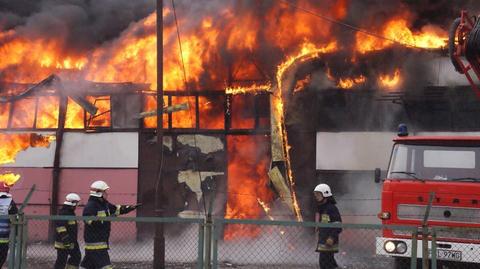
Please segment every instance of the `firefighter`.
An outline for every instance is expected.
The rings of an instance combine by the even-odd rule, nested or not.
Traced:
[[[96,220],[87,220],[85,223],[84,235],[85,247],[85,255],[81,263],[81,266],[87,269],[100,268],[105,269],[112,268],[108,251],[109,249],[109,239],[111,227],[110,221]],[[140,205],[114,205],[108,202],[107,191],[110,187],[103,181],[99,180],[92,183],[90,189],[90,197],[83,211],[83,216],[92,216],[103,217],[116,216],[128,213],[136,209]]]
[[[76,220],[59,220],[55,222],[56,229],[54,246],[57,251],[57,257],[54,268],[57,269],[65,269],[79,268],[81,258],[81,254],[77,238],[78,230],[78,225]],[[75,193],[70,193],[66,195],[64,205],[59,209],[58,215],[65,216],[75,216],[75,210],[80,200],[81,200],[79,195]]]
[[[319,252],[319,264],[321,269],[330,269],[339,267],[334,257],[334,253],[337,253],[339,248],[339,235],[343,229],[339,228],[328,228],[316,227],[316,231],[318,240],[316,252]],[[330,188],[327,184],[318,184],[314,190],[314,195],[317,202],[317,210],[315,214],[315,222],[324,223],[341,223],[341,216],[338,209]]]
[[[0,219],[0,268],[2,267],[6,260],[8,252],[9,247],[10,225],[10,219],[6,217],[10,215],[14,215],[18,213],[18,210],[15,203],[12,198],[12,195],[8,192],[10,192],[10,187],[6,183],[0,182],[0,217],[4,217]]]

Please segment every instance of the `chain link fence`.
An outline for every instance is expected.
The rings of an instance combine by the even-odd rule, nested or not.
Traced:
[[[17,235],[15,246],[11,246],[9,260],[15,260],[14,265],[10,262],[8,268],[53,268],[57,257],[57,250],[54,246],[55,242],[53,234],[56,230],[51,228],[55,221],[64,220],[69,222],[78,221],[78,243],[83,258],[85,254],[85,248],[84,233],[85,221],[92,220],[111,221],[111,228],[108,251],[113,268],[153,268],[155,226],[160,223],[164,224],[165,252],[164,260],[167,268],[203,268],[203,235],[204,231],[202,219],[164,218],[146,218],[108,217],[104,218],[90,217],[50,216],[25,216],[23,221],[20,220],[18,224],[13,223],[12,228],[17,227],[16,231]]]
[[[129,218],[125,217],[111,218],[54,216],[25,216],[12,219],[12,239],[8,264],[8,268],[53,268],[57,255],[52,238],[52,223],[58,220],[77,220],[79,225],[78,240],[82,258],[85,253],[85,245],[83,237],[84,221],[93,219],[98,220],[111,221],[111,232],[109,241],[111,262],[114,268],[153,268],[155,226],[160,223],[164,223],[165,245],[165,268],[185,269],[190,268],[230,268],[253,269],[319,268],[319,253],[315,251],[317,242],[315,227],[326,228],[342,228],[339,240],[339,251],[334,256],[340,268],[351,269],[422,268],[422,252],[427,246],[422,244],[422,229],[410,226],[390,226],[367,224],[322,224],[309,222],[248,220],[239,220],[217,219],[209,221],[202,219],[160,218]],[[430,268],[452,269],[461,268],[480,268],[480,246],[474,240],[480,231],[473,229],[456,229],[441,227],[428,227],[429,241],[425,241],[428,245]],[[462,238],[457,242],[446,242],[444,237]]]
[[[395,259],[389,256],[377,254],[377,248],[383,248],[382,244],[377,246],[377,238],[382,236],[382,226],[378,225],[319,224],[308,222],[293,222],[271,221],[267,222],[239,220],[222,220],[217,222],[216,227],[214,256],[215,255],[213,268],[246,268],[250,269],[263,268],[286,268],[319,268],[319,253],[315,251],[317,244],[317,238],[315,230],[316,225],[323,228],[332,227],[343,227],[339,240],[339,251],[335,254],[335,258],[340,268],[349,268],[353,269],[367,268],[372,269],[379,268],[395,268]],[[413,231],[411,227],[404,227],[411,235]]]

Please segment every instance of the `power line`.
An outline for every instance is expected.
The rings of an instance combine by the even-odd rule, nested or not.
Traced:
[[[184,60],[180,34],[179,28],[174,1],[175,0],[171,0],[174,17],[175,22],[178,41],[180,53],[183,74],[185,89],[188,93],[190,93],[187,80],[185,64]],[[195,154],[195,161],[196,167],[198,174],[200,187],[202,183],[201,174],[198,165],[198,154]],[[203,207],[205,216],[207,214],[206,201],[205,203],[206,198],[204,196],[203,203]],[[193,122],[192,112],[190,106],[188,109],[189,113],[190,121]],[[193,133],[194,147],[197,148],[197,144],[196,135],[194,134]],[[190,95],[187,96],[188,103],[190,103]],[[194,109],[199,109],[196,105]],[[196,120],[195,123],[196,125]]]
[[[424,48],[416,46],[416,45],[396,40],[364,29],[348,24],[342,21],[337,20],[324,15],[319,14],[302,7],[299,6],[287,0],[279,0],[282,2],[294,8],[314,16],[329,22],[333,24],[336,24],[343,27],[348,28],[351,30],[358,32],[375,37],[377,38],[386,40],[402,46],[410,47],[420,49],[429,50],[428,48]]]

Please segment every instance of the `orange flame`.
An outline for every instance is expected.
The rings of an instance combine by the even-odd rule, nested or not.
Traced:
[[[153,111],[157,109],[157,101],[156,96],[150,95],[146,95],[145,98],[145,102],[144,111]],[[154,117],[148,117],[144,118],[144,126],[147,128],[156,128],[157,126],[157,116],[152,116]],[[164,113],[163,115],[163,119],[162,124],[163,124],[163,128],[168,128],[168,114]],[[165,96],[163,98],[163,103],[165,107],[168,103],[168,98],[169,97]]]
[[[421,48],[441,48],[446,46],[447,38],[446,39],[447,33],[439,28],[432,26],[426,26],[422,28],[422,32],[418,33],[414,33],[409,29],[407,20],[403,18],[395,18],[386,23],[386,24],[382,31],[382,35],[390,40],[381,39],[361,32],[357,32],[356,37],[356,50],[361,53],[365,53],[370,51],[381,50],[394,44],[391,40],[393,40],[406,45]]]
[[[0,164],[14,163],[17,154],[21,151],[26,149],[30,147],[49,147],[50,143],[55,140],[55,136],[51,135],[40,135],[32,133],[33,134],[6,134],[0,133]]]
[[[278,126],[272,126],[272,128],[276,128],[281,135],[283,141],[285,160],[287,168],[287,177],[293,197],[293,206],[298,221],[301,220],[301,215],[295,191],[295,181],[293,177],[290,161],[290,146],[288,142],[288,138],[284,124],[284,113],[282,93],[283,87],[282,88],[284,74],[294,63],[303,62],[317,57],[321,54],[338,50],[337,43],[333,41],[322,47],[317,47],[310,43],[304,43],[299,53],[289,58],[278,66],[276,75],[276,79],[278,90],[274,92],[273,105],[273,112],[278,120]]]
[[[252,93],[257,94],[255,93],[269,92],[271,89],[271,85],[269,82],[268,84],[260,85],[255,84],[248,86],[243,87],[245,86],[228,87],[225,89],[225,93],[234,95],[239,94]]]
[[[74,129],[80,129],[84,128],[84,112],[80,105],[79,105],[69,98],[68,99],[65,122],[65,128]]]
[[[39,107],[37,117],[36,128],[57,128],[58,126],[59,103],[59,98],[55,96],[49,96],[45,97],[39,97],[38,101]]]
[[[261,200],[262,199],[257,198],[257,201],[259,204],[263,209],[266,214],[270,220],[276,220],[268,213],[271,211],[271,207],[270,209],[267,204]]]
[[[18,174],[10,173],[6,173],[4,174],[0,174],[0,182],[4,182],[2,183],[10,187],[14,185],[20,178],[21,176]]]
[[[340,79],[337,86],[340,88],[346,89],[350,89],[357,85],[362,84],[366,82],[366,77],[362,75],[359,76],[354,78],[340,78]]]
[[[199,96],[199,105],[202,109],[200,115],[199,124],[201,129],[225,129],[224,108],[224,96],[214,97],[208,97]]]
[[[264,137],[246,136],[228,136],[227,139],[229,161],[228,166],[228,186],[227,184],[228,195],[225,218],[232,219],[256,219],[261,216],[262,208],[258,203],[257,198],[268,203],[272,200],[273,194],[267,186],[269,180],[267,174],[267,170],[269,163],[269,158],[267,154],[269,143]],[[228,225],[225,230],[224,237],[227,240],[248,236],[257,237],[261,231],[259,227],[252,225]]]
[[[384,87],[389,88],[394,88],[398,86],[401,81],[401,76],[399,68],[398,70],[397,68],[393,74],[380,75],[379,80],[379,84]]]
[[[172,99],[172,105],[175,105],[184,103],[188,103],[189,106],[187,110],[179,111],[172,113],[172,128],[196,128],[196,116],[195,109],[196,111],[195,97],[187,96],[188,97],[173,96]]]

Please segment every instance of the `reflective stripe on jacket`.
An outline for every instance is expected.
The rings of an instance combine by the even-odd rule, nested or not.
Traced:
[[[317,251],[331,251],[338,252],[339,236],[342,230],[341,228],[329,228],[331,227],[325,228],[323,227],[318,229],[318,240]],[[322,223],[340,223],[342,222],[340,214],[338,209],[334,203],[328,201],[324,204],[319,204],[317,210],[318,215],[319,213],[319,221]],[[326,242],[329,237],[333,240],[333,245],[327,245]]]
[[[54,222],[56,227],[55,232],[55,242],[54,247],[57,249],[74,249],[74,243],[78,243],[78,224],[76,220],[58,220]],[[75,216],[75,207],[67,205],[63,205],[58,211],[58,215],[63,216]]]
[[[108,249],[108,245],[111,227],[110,221],[105,221],[100,219],[94,221],[90,220],[85,222],[84,237],[85,242],[87,247],[90,243],[90,247],[85,249],[95,250],[96,249]],[[112,204],[100,197],[90,196],[88,201],[83,211],[83,216],[92,216],[103,217],[116,216],[127,213],[135,209],[134,207],[115,205]]]
[[[4,244],[9,242],[10,228],[10,219],[4,217],[17,214],[18,210],[15,203],[10,195],[3,195],[1,196],[0,197],[0,214],[3,218],[0,219],[0,244]]]

